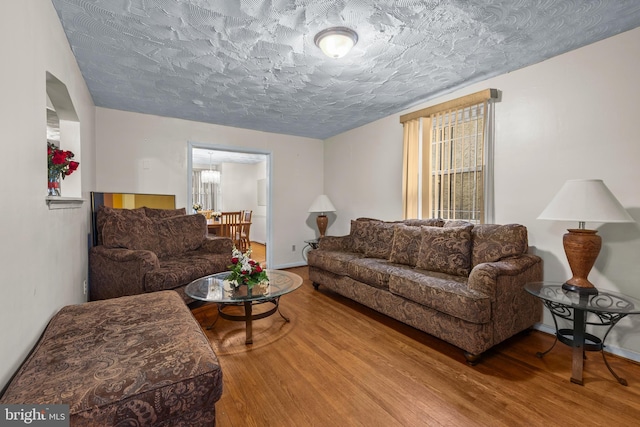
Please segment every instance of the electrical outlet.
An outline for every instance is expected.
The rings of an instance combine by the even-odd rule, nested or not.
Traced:
[[[295,251],[296,250],[296,246],[294,245],[292,245],[292,251]]]
[[[87,284],[87,282],[86,278],[83,282],[83,289],[84,295],[87,295],[88,289]]]

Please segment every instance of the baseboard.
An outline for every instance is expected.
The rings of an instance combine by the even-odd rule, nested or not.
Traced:
[[[606,345],[604,351],[605,351],[614,355],[621,357],[640,363],[640,353],[614,346]],[[547,333],[551,335],[555,335],[555,330],[553,327],[540,323],[538,323],[533,326],[533,328],[542,332]]]

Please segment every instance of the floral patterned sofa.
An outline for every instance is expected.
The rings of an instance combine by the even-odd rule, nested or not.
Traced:
[[[0,404],[32,404],[36,405],[69,404],[69,426],[179,426],[190,427],[215,425],[215,403],[221,398],[223,386],[222,372],[218,359],[202,329],[178,294],[172,291],[163,291],[66,306],[54,315],[32,352],[0,395]]]
[[[483,352],[519,332],[529,328],[541,318],[542,307],[539,301],[523,289],[524,283],[542,280],[542,262],[539,257],[528,253],[527,229],[521,225],[475,225],[459,221],[445,221],[436,219],[389,222],[362,218],[351,222],[351,233],[346,236],[326,236],[320,239],[319,246],[308,254],[309,276],[316,289],[321,285],[393,318],[446,341],[464,350],[468,363],[475,364]]]
[[[185,215],[185,209],[154,209],[146,207],[134,209],[116,209],[101,205],[96,214],[97,245],[91,248],[89,254],[90,282],[90,300],[97,300],[164,290],[176,290],[188,304],[193,301],[183,292],[186,285],[198,278],[227,270],[230,262],[233,245],[231,238],[208,236],[206,218],[202,215]]]

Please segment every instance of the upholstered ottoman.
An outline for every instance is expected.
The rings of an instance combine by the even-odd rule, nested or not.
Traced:
[[[51,320],[38,344],[14,377],[0,400],[2,404],[20,403],[37,404],[70,404],[70,425],[75,426],[108,426],[123,425],[168,426],[211,426],[215,424],[215,403],[222,395],[222,373],[216,356],[197,322],[179,295],[173,291],[162,291],[63,307]]]

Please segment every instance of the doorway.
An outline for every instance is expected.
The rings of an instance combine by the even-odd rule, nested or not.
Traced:
[[[211,144],[188,142],[188,192],[187,206],[192,207],[194,203],[200,204],[204,210],[210,210],[218,212],[226,212],[252,210],[251,241],[265,246],[266,267],[271,266],[271,194],[270,189],[271,173],[271,152],[222,146]]]

